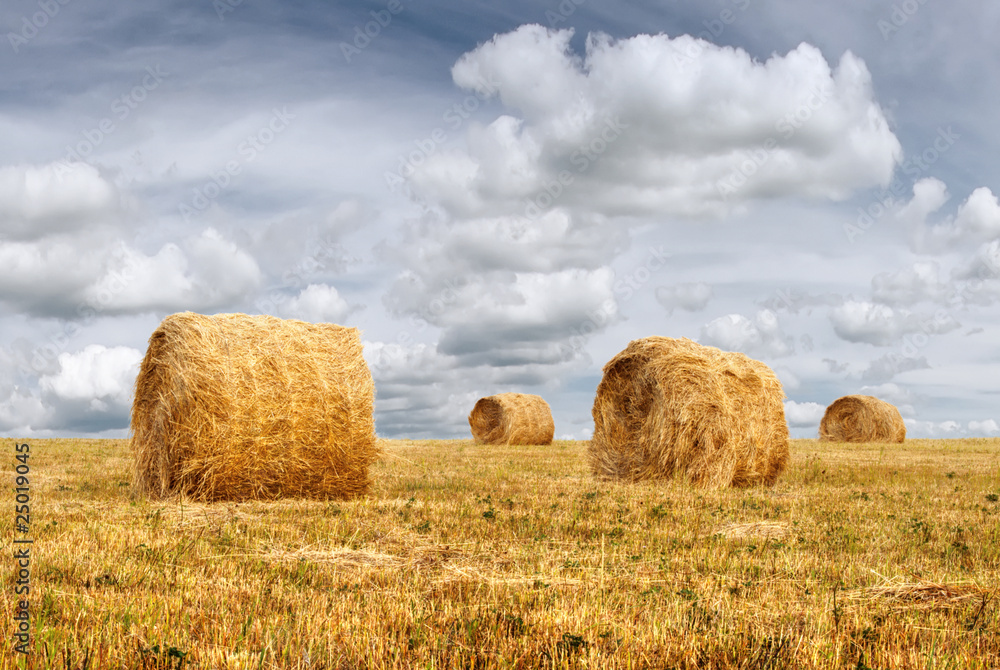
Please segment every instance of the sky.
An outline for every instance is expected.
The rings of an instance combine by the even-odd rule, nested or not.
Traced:
[[[688,338],[759,359],[773,368],[786,390],[786,415],[793,437],[815,437],[824,408],[843,394],[875,394],[899,407],[912,437],[1000,436],[1000,163],[1000,99],[1000,5],[984,1],[802,2],[788,0],[460,2],[453,0],[379,0],[350,3],[260,0],[136,3],[101,0],[7,0],[0,13],[0,435],[126,437],[134,382],[149,336],[165,316],[177,312],[264,314],[358,327],[376,386],[376,431],[386,438],[469,438],[468,414],[479,397],[509,391],[541,394],[551,405],[558,439],[587,439],[592,431],[591,409],[602,366],[632,340],[653,335]]]

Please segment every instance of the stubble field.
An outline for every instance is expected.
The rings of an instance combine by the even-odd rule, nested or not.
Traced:
[[[385,458],[373,468],[374,490],[366,499],[330,502],[299,501],[206,505],[136,499],[130,492],[130,460],[125,440],[31,440],[31,651],[27,657],[13,652],[14,561],[6,551],[0,667],[63,668],[800,668],[1000,668],[1000,439],[978,440],[911,440],[902,445],[852,445],[793,439],[789,467],[773,489],[700,491],[672,482],[626,485],[595,480],[585,465],[586,442],[557,442],[547,447],[484,447],[467,441],[384,441]],[[1,464],[11,525],[14,517],[14,440],[6,440]]]

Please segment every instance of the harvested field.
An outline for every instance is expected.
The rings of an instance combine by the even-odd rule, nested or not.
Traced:
[[[979,670],[1000,667],[1000,537],[1000,439],[907,441],[904,446],[793,440],[786,473],[773,488],[696,489],[677,481],[627,483],[594,481],[586,462],[587,443],[558,441],[543,447],[476,445],[471,440],[386,442],[386,458],[372,466],[373,488],[368,496],[344,501],[284,500],[202,503],[151,500],[133,495],[126,441],[31,440],[33,490],[32,667],[118,667],[284,669],[454,667],[509,668],[968,668]],[[10,635],[0,639],[0,668],[12,658]],[[14,590],[3,589],[3,615],[11,621]],[[5,460],[0,477],[13,478],[13,459]]]

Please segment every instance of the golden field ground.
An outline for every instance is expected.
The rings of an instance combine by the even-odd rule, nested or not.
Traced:
[[[130,458],[124,440],[30,440],[32,653],[26,659],[12,650],[14,584],[12,552],[4,552],[0,667],[65,668],[845,668],[1000,668],[1000,439],[910,441],[902,445],[851,445],[794,439],[789,467],[773,489],[698,491],[671,482],[628,485],[596,481],[585,467],[586,442],[558,442],[548,447],[482,447],[467,441],[386,441],[371,496],[350,502],[286,502],[203,505],[135,499],[130,493]],[[0,468],[9,502],[0,503],[14,521],[14,440],[1,440]]]

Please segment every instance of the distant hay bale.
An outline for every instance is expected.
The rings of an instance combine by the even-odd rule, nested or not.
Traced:
[[[167,316],[153,333],[135,385],[130,444],[135,460],[134,478],[137,491],[157,499],[181,494],[200,501],[289,498],[347,498],[366,493],[370,485],[368,466],[378,458],[373,416],[374,384],[364,357],[358,329],[243,314],[207,316],[187,312]]]
[[[848,395],[835,400],[827,409],[820,423],[819,434],[821,440],[826,441],[855,442],[882,442],[901,443],[905,440],[906,432],[905,424],[897,408],[891,404],[873,396],[861,395]]]
[[[514,393],[503,393],[479,399],[468,417],[473,437],[477,443],[496,444],[546,445],[552,442],[554,435],[554,424],[550,407],[544,399],[537,395]]]
[[[785,466],[788,456],[788,430],[784,415],[784,392],[778,379],[769,367],[740,353],[725,352],[684,339],[649,337],[633,341],[605,365],[603,378],[598,387],[592,411],[595,427],[588,453],[591,470],[598,476],[635,481],[679,477],[701,487],[773,485]]]

